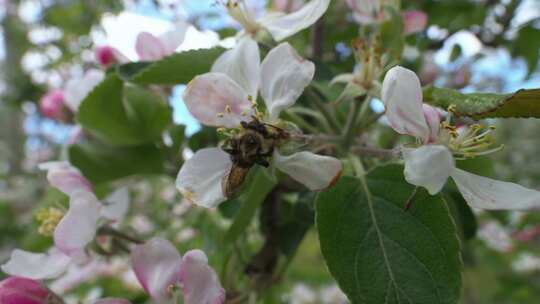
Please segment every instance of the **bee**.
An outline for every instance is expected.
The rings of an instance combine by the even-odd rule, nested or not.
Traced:
[[[250,122],[241,121],[241,128],[240,132],[232,137],[227,139],[222,146],[222,150],[229,154],[232,163],[232,167],[226,177],[222,182],[222,190],[226,197],[230,198],[237,192],[243,183],[248,172],[256,164],[265,167],[269,167],[269,159],[272,155],[276,146],[280,144],[282,140],[289,138],[288,132],[278,127],[268,124],[262,122],[253,116]]]

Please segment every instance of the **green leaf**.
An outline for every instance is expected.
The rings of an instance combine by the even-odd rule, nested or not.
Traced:
[[[133,86],[126,86],[116,73],[111,73],[83,100],[76,117],[78,122],[85,128],[102,140],[114,145],[138,145],[154,141],[159,138],[162,132],[172,122],[172,114],[167,104],[157,96],[141,88]]]
[[[475,216],[470,206],[466,202],[461,195],[458,190],[450,187],[445,187],[443,196],[449,207],[452,213],[452,215],[457,227],[459,226],[460,234],[464,240],[470,240],[474,238],[476,234],[478,228],[478,224]]]
[[[142,84],[158,84],[167,85],[184,84],[189,82],[196,76],[210,71],[212,65],[217,58],[226,50],[217,46],[217,48],[193,50],[177,53],[143,67],[131,65],[127,67],[118,67],[122,72],[122,77],[129,77],[132,82]],[[135,74],[129,76],[128,70]]]
[[[125,81],[128,81],[136,75],[141,72],[152,64],[152,62],[130,62],[132,63],[128,63],[116,66],[115,69],[120,78]]]
[[[261,168],[257,168],[253,175],[253,180],[246,195],[242,199],[242,204],[235,217],[233,222],[227,231],[224,239],[226,243],[232,243],[241,235],[249,225],[255,215],[256,211],[265,199],[272,189],[276,186],[277,182],[275,178],[269,175],[266,169]]]
[[[80,169],[84,176],[94,183],[97,184],[114,180],[136,174],[159,174],[164,172],[163,164],[165,160],[162,152],[156,147],[152,145],[135,146],[127,147],[116,147],[97,142],[83,142],[71,146],[69,150],[69,158],[71,163],[75,166]]]
[[[352,303],[379,303],[453,304],[458,302],[461,286],[461,268],[460,249],[455,227],[445,203],[441,196],[431,196],[419,189],[409,210],[404,212],[404,207],[413,192],[413,187],[404,181],[402,172],[404,167],[394,165],[377,169],[369,174],[367,180],[371,196],[364,192],[361,180],[350,177],[344,177],[331,189],[319,194],[316,203],[316,221],[319,234],[322,252],[330,271]]]
[[[526,60],[528,68],[528,73],[527,77],[531,76],[538,66],[539,59],[540,55],[540,29],[536,28],[531,25],[529,25],[521,28],[517,34],[517,38],[514,43],[512,52],[514,56],[522,56]]]
[[[493,118],[497,117],[502,118],[519,117],[521,118],[540,117],[540,89],[523,89],[511,94],[477,93],[464,94],[452,89],[429,86],[424,88],[423,92],[424,96],[424,102],[446,109],[451,105],[456,105],[456,114],[464,116],[469,116],[476,119],[485,118]]]
[[[147,142],[159,138],[167,127],[172,124],[172,111],[167,104],[165,100],[146,89],[131,85],[124,86],[124,95],[126,110],[129,119],[132,123],[133,127],[136,128],[140,138]]]

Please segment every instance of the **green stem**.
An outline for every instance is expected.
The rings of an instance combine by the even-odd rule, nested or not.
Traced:
[[[316,134],[320,133],[320,131],[316,128],[303,119],[301,116],[291,111],[284,111],[283,114],[287,120],[291,121],[299,127],[308,131],[309,133]]]
[[[314,105],[318,109],[328,122],[330,126],[336,134],[340,134],[340,128],[335,117],[330,111],[327,107],[327,105],[323,102],[321,97],[320,96],[315,90],[312,86],[306,88],[305,93],[310,98]]]
[[[342,146],[345,151],[351,146],[355,132],[356,128],[355,127],[358,117],[362,117],[364,112],[365,112],[366,104],[369,104],[369,97],[365,97],[364,101],[360,101],[360,98],[356,98],[352,103],[352,104],[346,124],[343,136],[343,141]]]

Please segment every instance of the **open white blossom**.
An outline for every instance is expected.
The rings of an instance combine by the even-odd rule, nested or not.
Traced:
[[[540,208],[540,192],[513,183],[500,181],[470,173],[460,169],[455,166],[454,156],[463,157],[482,155],[496,151],[496,149],[471,153],[471,147],[486,142],[489,131],[477,134],[479,130],[476,126],[459,134],[454,128],[450,130],[451,139],[440,132],[439,115],[436,110],[427,105],[423,104],[421,83],[413,71],[397,66],[388,71],[384,79],[382,91],[382,100],[385,106],[387,118],[392,128],[399,133],[414,136],[423,144],[419,147],[413,148],[403,147],[402,152],[405,163],[405,179],[411,184],[426,188],[431,195],[436,194],[442,189],[448,178],[452,177],[465,200],[473,207],[483,209],[529,210]],[[466,151],[460,147],[468,147]]]

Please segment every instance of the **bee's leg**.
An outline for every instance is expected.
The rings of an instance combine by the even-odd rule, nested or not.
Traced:
[[[274,151],[274,147],[271,147],[267,150],[269,151],[264,152],[262,151],[258,151],[258,155],[262,157],[270,157],[272,156]]]
[[[225,152],[229,154],[237,154],[239,151],[237,149],[228,147],[222,147],[221,149]]]

